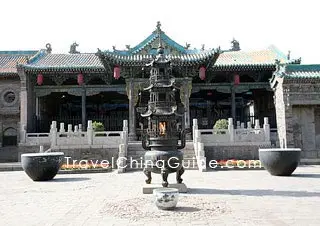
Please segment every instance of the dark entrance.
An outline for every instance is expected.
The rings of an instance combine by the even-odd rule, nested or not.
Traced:
[[[5,130],[4,129],[3,136],[3,146],[16,146],[17,144],[17,130],[11,127],[10,127]]]
[[[38,132],[48,132],[50,129],[50,125],[52,121],[57,121],[57,123],[63,122],[67,124],[77,125],[82,123],[82,104],[81,96],[76,96],[65,93],[52,93],[49,95],[41,98],[40,105],[41,107],[40,114],[37,118],[37,125],[36,127]],[[102,92],[96,95],[86,97],[86,116],[87,120],[102,122],[104,125],[106,131],[113,131],[122,130],[123,119],[128,119],[128,99],[126,95],[115,92]]]

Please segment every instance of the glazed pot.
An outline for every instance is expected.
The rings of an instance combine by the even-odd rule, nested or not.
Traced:
[[[289,176],[294,172],[298,165],[300,161],[301,149],[297,148],[268,148],[264,149],[259,149],[259,158],[263,167],[272,175],[277,176]]]
[[[179,193],[178,189],[174,188],[159,188],[153,190],[153,193],[155,197],[155,203],[158,208],[162,210],[171,210],[175,208],[177,204],[179,195]]]
[[[64,153],[62,152],[49,152],[45,153],[30,153],[22,154],[21,157],[21,161],[22,167],[27,175],[34,181],[47,181],[52,179],[55,177],[63,163]]]

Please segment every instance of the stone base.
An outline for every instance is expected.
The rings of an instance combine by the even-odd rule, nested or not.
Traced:
[[[160,184],[146,184],[144,185],[143,186],[143,194],[153,194],[153,190],[155,189],[162,188],[164,187]],[[176,184],[170,184],[169,183],[168,188],[177,188],[179,191],[179,193],[187,193],[188,189],[186,185],[183,183],[179,184],[175,183]]]

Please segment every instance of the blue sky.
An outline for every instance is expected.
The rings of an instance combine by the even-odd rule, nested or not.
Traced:
[[[113,44],[119,49],[125,49],[126,44],[133,46],[137,44],[149,35],[155,28],[157,21],[161,21],[162,29],[173,39],[184,46],[186,42],[191,43],[191,48],[201,48],[202,43],[207,48],[215,48],[219,46],[223,49],[229,49],[233,37],[239,41],[241,49],[245,51],[264,49],[273,44],[286,54],[290,49],[292,58],[301,57],[304,64],[320,63],[319,3],[315,0],[293,1],[259,0],[225,0],[221,1],[205,0],[174,0],[137,0],[133,1],[127,0],[106,1],[100,0],[81,1],[69,0],[57,0],[53,1],[45,0],[2,0],[0,18],[1,23],[0,50],[23,50],[44,48],[46,43],[50,42],[54,53],[67,53],[71,44],[75,41],[80,44],[78,49],[82,52],[96,52],[97,48],[104,49],[112,49]]]

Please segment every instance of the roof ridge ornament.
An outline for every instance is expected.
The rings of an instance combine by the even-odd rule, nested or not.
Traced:
[[[72,54],[79,54],[80,52],[75,49],[80,45],[75,42],[70,46],[70,50],[69,53]]]
[[[237,41],[234,37],[233,40],[231,42],[232,46],[230,50],[233,51],[240,51],[241,50],[240,47],[239,41]]]
[[[46,50],[49,55],[52,51],[52,48],[50,43],[47,43],[45,47],[46,47]]]
[[[157,53],[161,55],[164,54],[164,49],[162,45],[161,34],[161,24],[159,20],[157,23],[157,28],[156,32],[157,30],[158,39],[159,43]]]

